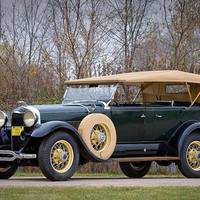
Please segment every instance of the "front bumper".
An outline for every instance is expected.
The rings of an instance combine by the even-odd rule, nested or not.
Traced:
[[[20,153],[16,153],[12,151],[8,150],[0,150],[0,161],[7,162],[11,162],[16,160],[17,159],[21,160],[26,159],[36,159],[37,157],[37,155],[35,154],[30,154]]]

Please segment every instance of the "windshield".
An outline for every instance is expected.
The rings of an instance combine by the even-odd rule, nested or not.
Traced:
[[[114,98],[114,94],[116,90],[117,86],[117,85],[99,85],[95,86],[88,86],[72,87],[68,87],[64,95],[62,104],[66,104],[79,102],[92,101],[102,101],[107,102]]]

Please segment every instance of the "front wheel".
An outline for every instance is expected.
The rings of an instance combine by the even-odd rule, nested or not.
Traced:
[[[151,162],[123,162],[119,163],[119,164],[122,171],[127,177],[132,178],[141,178],[147,174],[148,173],[151,166]]]
[[[181,158],[179,162],[178,163],[178,167],[181,172],[185,177],[190,178],[200,178],[200,134],[196,133],[193,133],[187,137],[184,142],[182,148],[180,155]]]
[[[13,176],[16,171],[17,171],[18,167],[16,164],[12,164],[6,167],[2,167],[4,168],[0,167],[0,179],[8,179]]]
[[[39,165],[43,174],[50,180],[55,181],[65,181],[72,177],[75,172],[78,166],[80,154],[79,156],[79,149],[77,144],[75,140],[70,134],[63,132],[56,132],[43,140],[40,146],[38,156]]]

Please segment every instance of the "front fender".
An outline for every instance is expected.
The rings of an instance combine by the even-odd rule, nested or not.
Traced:
[[[6,145],[11,145],[11,140],[8,136],[6,132],[2,129],[0,129],[0,149],[1,147],[1,146]]]
[[[73,127],[73,126],[66,122],[60,121],[50,121],[41,125],[36,129],[32,132],[31,137],[37,139],[42,138],[54,132],[59,130],[63,130],[69,133],[77,140],[80,145],[79,146],[81,149],[82,155],[88,160],[98,162],[102,162],[105,160],[102,160],[94,155],[88,148],[87,146],[78,132],[76,128]]]
[[[81,138],[81,137],[78,132],[73,126],[66,122],[60,121],[50,121],[42,124],[36,129],[32,132],[31,137],[36,138],[41,138],[47,136],[48,134],[53,132],[59,129],[63,129],[62,128],[73,131],[76,135],[77,137]]]
[[[5,126],[6,127],[0,128],[0,146],[3,145],[11,145],[11,125],[9,124]]]

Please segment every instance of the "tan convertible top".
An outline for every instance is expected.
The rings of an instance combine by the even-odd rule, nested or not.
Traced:
[[[125,73],[113,75],[87,78],[74,80],[69,80],[65,81],[65,84],[70,85],[78,85],[89,84],[87,85],[94,84],[111,84],[120,83],[126,85],[132,85],[141,86],[142,83],[147,82],[160,82],[187,83],[195,83],[200,84],[200,75],[190,73],[176,70],[161,70],[159,71],[145,71],[139,72]]]
[[[176,70],[161,70],[159,71],[147,71],[127,73],[105,76],[94,77],[74,80],[65,81],[65,85],[89,85],[114,84],[119,83],[125,85],[133,85],[141,87],[144,101],[148,102],[149,101],[153,101],[157,100],[164,101],[174,100],[179,101],[190,101],[191,103],[190,107],[196,102],[200,102],[200,75]],[[184,84],[187,90],[187,92],[174,93],[166,92],[166,86],[172,84],[177,84]]]

